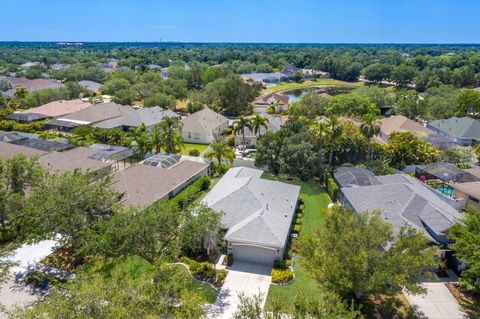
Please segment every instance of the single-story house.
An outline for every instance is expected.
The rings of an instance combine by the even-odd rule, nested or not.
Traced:
[[[104,103],[90,106],[79,111],[67,115],[52,119],[44,124],[47,129],[62,131],[70,131],[74,128],[83,125],[91,125],[110,119],[122,116],[134,111],[133,107],[126,105],[122,105],[111,102],[109,103]]]
[[[448,241],[446,237],[446,230],[455,222],[461,219],[462,215],[455,209],[437,196],[419,181],[405,174],[397,174],[381,176],[375,176],[366,169],[359,168],[341,167],[334,172],[334,177],[340,186],[339,193],[339,201],[356,213],[366,212],[370,213],[378,211],[384,219],[392,223],[395,232],[399,231],[401,227],[408,225],[424,233],[432,243],[438,245],[443,249],[447,249]]]
[[[10,143],[0,141],[0,158],[4,160],[8,159],[15,156],[22,154],[27,158],[31,158],[35,156],[39,157],[43,155],[48,154],[48,152],[27,147]]]
[[[92,106],[92,103],[84,102],[78,99],[73,100],[65,100],[53,101],[49,103],[33,108],[29,109],[25,112],[21,112],[24,114],[39,114],[45,116],[45,118],[53,118],[70,114],[87,108]]]
[[[265,93],[256,98],[253,103],[253,107],[254,107],[253,111],[256,113],[266,113],[271,105],[275,105],[275,109],[274,112],[277,113],[285,111],[288,109],[289,100],[289,96],[284,94],[278,93]]]
[[[460,198],[465,198],[465,206],[471,205],[476,206],[480,210],[480,182],[470,182],[455,184],[451,185],[454,190],[454,196]]]
[[[30,92],[43,89],[56,88],[61,88],[65,86],[60,81],[49,79],[32,79],[12,77],[0,77],[0,79],[5,79],[9,81],[12,85],[12,89],[2,93],[2,94],[8,98],[13,98],[15,91],[17,87],[24,87]]]
[[[81,86],[89,90],[96,92],[100,90],[100,88],[102,85],[103,84],[92,81],[86,80],[82,80],[78,82]]]
[[[424,139],[431,135],[435,134],[433,131],[425,127],[421,124],[410,119],[402,115],[397,115],[381,119],[380,132],[378,136],[382,141],[387,142],[390,135],[395,132],[410,132],[414,135],[423,139]]]
[[[112,180],[111,188],[116,191],[121,195],[120,201],[125,206],[130,206],[145,207],[159,200],[164,200],[169,199],[200,177],[207,175],[209,164],[205,162],[182,160],[173,156],[163,154],[163,160],[158,159],[159,162],[168,161],[171,165],[153,165],[154,160],[150,158],[150,162],[137,164],[131,166],[114,174]]]
[[[17,121],[18,122],[24,124],[30,123],[43,120],[48,118],[48,117],[42,114],[33,113],[27,112],[13,112],[6,117],[6,119],[11,120]]]
[[[208,144],[214,141],[229,125],[229,120],[224,116],[215,112],[207,107],[197,112],[189,115],[182,119],[182,136],[183,142],[189,143]]]
[[[294,216],[300,191],[300,186],[262,179],[263,170],[241,167],[236,167],[229,170],[213,188],[201,202],[221,214],[222,225],[227,231],[224,239],[228,242],[228,253],[232,254],[234,261],[243,261],[271,265],[276,260],[282,260],[289,241],[292,223]]]
[[[24,70],[26,70],[32,67],[39,66],[43,66],[43,63],[36,61],[32,62],[27,62],[23,64],[20,65],[20,68]]]
[[[148,129],[153,129],[155,125],[159,124],[164,116],[173,117],[179,117],[179,115],[174,112],[170,110],[164,110],[163,108],[156,106],[152,107],[144,108],[137,109],[122,116],[111,119],[105,120],[92,126],[107,129],[112,129],[116,128],[123,131],[127,131],[132,128],[135,128],[139,126],[143,123]]]
[[[476,144],[480,139],[480,121],[469,117],[451,117],[453,118],[432,121],[427,124],[427,127],[435,132],[440,135],[448,138],[452,140],[457,144],[463,146],[472,146]]]
[[[54,152],[43,155],[38,160],[41,165],[45,167],[53,173],[61,173],[69,171],[79,170],[85,173],[88,172],[96,176],[96,178],[100,178],[109,175],[111,171],[111,164],[103,161],[97,160],[91,158],[97,151],[94,149],[83,147],[78,147],[62,152]]]
[[[74,146],[70,144],[54,141],[46,140],[38,138],[29,138],[25,139],[19,139],[10,142],[13,144],[19,145],[39,150],[48,152],[59,151],[59,152],[73,148]]]
[[[277,116],[273,116],[265,113],[266,114],[260,114],[268,119],[268,128],[260,127],[259,133],[255,134],[251,129],[247,128],[244,129],[245,135],[245,142],[247,147],[256,147],[256,144],[258,137],[264,134],[268,131],[272,132],[276,132],[280,130],[282,125],[286,123],[286,119]],[[241,132],[237,132],[235,136],[235,141],[236,145],[241,145],[243,142],[243,135]]]

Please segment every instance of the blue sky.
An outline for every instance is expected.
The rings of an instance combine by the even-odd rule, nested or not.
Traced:
[[[480,1],[474,0],[189,0],[156,0],[0,0],[0,8],[3,13],[0,22],[0,41],[159,41],[198,42],[281,42],[316,43],[480,43]]]

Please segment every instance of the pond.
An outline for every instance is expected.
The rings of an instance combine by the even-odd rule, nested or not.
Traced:
[[[354,89],[350,87],[336,86],[327,86],[325,87],[312,87],[308,88],[298,89],[282,92],[284,94],[288,96],[289,96],[289,103],[295,102],[301,99],[301,97],[310,92],[315,92],[319,94],[325,93],[333,96],[334,95],[345,93],[349,93]]]

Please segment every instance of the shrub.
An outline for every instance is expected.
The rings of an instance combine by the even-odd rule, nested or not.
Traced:
[[[227,144],[231,147],[235,147],[235,136],[231,134],[227,136],[226,140]]]
[[[199,186],[201,191],[207,190],[209,189],[211,182],[211,181],[210,177],[206,176],[201,176],[196,182]]]
[[[304,198],[303,194],[302,196],[301,194],[298,199],[298,201],[299,205],[303,205],[305,201]]]
[[[225,135],[231,135],[233,130],[232,129],[231,127],[228,127],[224,129],[222,134]]]
[[[197,149],[193,149],[189,151],[189,155],[191,156],[195,156],[196,157],[200,156],[200,151]]]
[[[297,217],[295,220],[295,224],[301,225],[302,223],[302,218]]]
[[[293,231],[293,232],[298,234],[299,233],[300,233],[302,227],[300,226],[302,225],[295,225]]]
[[[289,269],[283,269],[273,268],[271,272],[272,280],[273,283],[286,283],[290,282],[293,278],[293,272]]]
[[[305,205],[304,204],[300,204],[299,206],[299,210],[304,211],[305,207]]]
[[[224,174],[228,171],[229,167],[229,166],[223,163],[222,162],[219,166],[217,162],[214,163],[215,170],[219,175],[223,175]]]
[[[216,283],[218,284],[222,283],[225,279],[228,273],[228,271],[224,269],[222,269],[218,271],[216,277]]]
[[[338,187],[335,182],[333,178],[329,178],[327,183],[327,187],[329,195],[333,201],[334,200],[335,200],[337,196]]]
[[[180,261],[186,264],[187,264],[193,276],[202,280],[208,281],[209,280],[214,280],[215,275],[215,271],[213,266],[208,262],[202,262],[200,263],[187,257],[181,257]]]
[[[225,261],[227,265],[227,266],[231,266],[233,263],[233,255],[231,254],[229,254],[225,256]]]
[[[287,268],[292,266],[292,260],[291,259],[287,259],[286,261],[285,259],[285,265]]]
[[[298,212],[297,214],[297,218],[303,218],[303,212]]]

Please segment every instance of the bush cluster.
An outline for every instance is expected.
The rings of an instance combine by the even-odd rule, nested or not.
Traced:
[[[198,157],[200,155],[200,151],[197,149],[193,149],[189,151],[189,156],[193,156]]]
[[[173,198],[171,200],[172,203],[183,209],[191,203],[195,201],[200,195],[202,191],[208,190],[210,186],[211,181],[210,177],[206,176],[202,176],[195,181],[180,192]]]
[[[21,124],[13,120],[1,120],[0,123],[0,130],[7,131],[16,131],[30,133],[34,133],[38,131],[42,130],[42,124],[38,122],[27,124]]]
[[[282,283],[286,283],[290,282],[293,278],[293,272],[289,269],[273,268],[271,272],[272,280],[273,283],[278,283],[276,284]]]
[[[231,266],[233,263],[233,255],[231,254],[229,254],[225,256],[225,263],[228,265],[226,266]]]
[[[222,269],[218,271],[216,277],[216,281],[214,281],[218,284],[222,284],[225,279],[228,273],[228,271],[224,269]]]
[[[198,279],[205,281],[214,281],[215,277],[215,270],[213,266],[208,262],[198,262],[187,257],[182,257],[181,260],[183,263],[187,264],[193,276]]]

